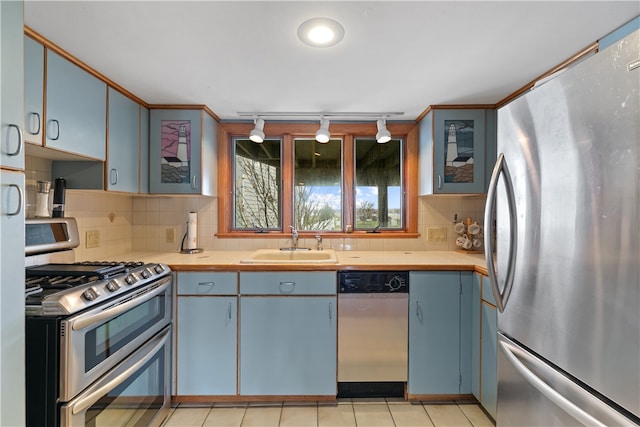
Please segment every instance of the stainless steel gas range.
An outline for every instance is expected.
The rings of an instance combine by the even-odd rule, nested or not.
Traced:
[[[81,426],[160,425],[169,410],[170,400],[172,275],[165,264],[146,264],[142,262],[74,262],[73,248],[78,246],[77,224],[73,218],[26,219],[26,350],[27,426]]]

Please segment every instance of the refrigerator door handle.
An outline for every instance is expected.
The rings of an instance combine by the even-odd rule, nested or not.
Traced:
[[[512,289],[515,269],[514,270],[517,248],[516,242],[517,230],[517,218],[515,208],[515,198],[511,176],[503,153],[500,153],[493,170],[488,190],[484,216],[484,230],[485,228],[484,241],[486,251],[485,255],[488,273],[494,298],[499,312],[503,312]],[[498,285],[497,274],[494,261],[494,249],[490,231],[495,219],[495,207],[497,186],[501,175],[505,185],[509,216],[510,226],[507,266],[503,291],[500,291]]]
[[[631,421],[599,400],[569,379],[562,373],[552,368],[502,335],[498,334],[499,345],[504,354],[512,365],[524,378],[531,385],[560,408],[583,425],[592,427],[614,425],[634,425]],[[596,418],[581,408],[581,406],[589,408],[594,413],[602,418]],[[556,389],[547,383],[557,384]],[[558,386],[562,389],[563,394],[557,391]],[[581,403],[579,405],[573,402],[569,398]]]

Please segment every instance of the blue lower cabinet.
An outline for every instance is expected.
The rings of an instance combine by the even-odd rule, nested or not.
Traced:
[[[237,325],[237,297],[205,296],[178,296],[177,301],[177,355],[176,359],[177,379],[176,395],[236,395]]]
[[[472,318],[471,325],[472,329],[471,334],[471,392],[478,401],[480,400],[480,387],[481,358],[480,354],[481,350],[481,346],[480,342],[482,325],[481,320],[481,288],[483,277],[479,274],[475,273],[473,276],[472,291],[472,301],[471,314]]]
[[[411,272],[410,281],[409,340],[409,368],[408,391],[409,395],[454,395],[470,393],[471,386],[471,272],[432,272]]]
[[[481,350],[481,397],[480,401],[482,405],[491,416],[496,420],[497,393],[497,308],[483,301],[482,306],[482,327]]]
[[[240,394],[247,396],[272,395],[307,395],[311,396],[330,395],[335,396],[337,391],[336,368],[337,347],[336,300],[336,296],[245,296],[240,298],[240,359],[239,380]]]

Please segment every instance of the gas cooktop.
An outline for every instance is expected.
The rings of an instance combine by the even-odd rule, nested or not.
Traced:
[[[152,282],[170,273],[169,268],[163,264],[146,264],[140,261],[130,262],[114,262],[91,261],[69,264],[46,264],[25,268],[25,299],[27,315],[59,315],[75,313],[110,299],[115,296]]]

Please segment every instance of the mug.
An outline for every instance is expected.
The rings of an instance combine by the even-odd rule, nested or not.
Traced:
[[[469,225],[468,230],[469,233],[473,235],[479,234],[481,230],[479,224],[478,226],[477,222],[472,223],[474,224]]]
[[[478,248],[480,248],[482,245],[482,241],[480,239],[474,238],[472,241],[473,247]]]
[[[453,228],[456,233],[461,234],[465,232],[466,228],[465,224],[462,222],[458,222],[460,223],[456,223]]]
[[[466,235],[464,235],[456,238],[456,245],[465,249],[470,249],[473,245],[472,241],[468,239]]]

